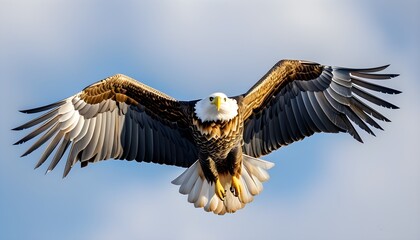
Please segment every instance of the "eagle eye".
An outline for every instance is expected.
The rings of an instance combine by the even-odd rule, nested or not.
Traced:
[[[224,99],[225,103],[227,100],[226,96]]]
[[[214,100],[214,97],[209,97],[209,100],[212,101]]]

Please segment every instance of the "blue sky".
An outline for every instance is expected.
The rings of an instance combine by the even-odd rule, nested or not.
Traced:
[[[0,97],[3,109],[0,121],[0,147],[3,156],[0,163],[0,239],[176,239],[211,239],[232,237],[246,239],[399,239],[420,239],[420,166],[419,147],[420,121],[418,68],[420,61],[420,1],[268,1],[196,1],[188,0],[166,1],[119,1],[114,3],[101,1],[2,0],[0,11],[0,63],[2,90]],[[356,143],[349,135],[320,134],[291,145],[264,158],[277,164],[270,172],[271,180],[264,184],[265,189],[252,203],[233,215],[217,216],[194,208],[170,181],[182,172],[181,168],[110,160],[81,169],[77,165],[66,179],[61,179],[63,164],[51,173],[44,176],[45,167],[32,170],[42,151],[37,151],[24,158],[18,158],[29,145],[12,146],[24,133],[9,130],[33,117],[16,111],[50,103],[72,95],[91,83],[116,73],[126,74],[181,100],[196,99],[220,90],[230,95],[242,94],[279,60],[284,58],[313,60],[321,63],[353,67],[368,67],[391,63],[388,72],[402,75],[385,85],[404,91],[401,95],[384,97],[402,108],[396,111],[382,110],[394,122],[382,124],[385,132],[376,131],[377,138],[362,133],[365,144]]]

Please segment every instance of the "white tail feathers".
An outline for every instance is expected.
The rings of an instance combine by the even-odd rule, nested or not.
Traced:
[[[215,183],[210,183],[205,179],[199,162],[197,161],[187,169],[178,177],[172,181],[173,184],[180,185],[179,191],[181,194],[188,195],[188,201],[198,208],[204,208],[205,211],[219,214],[232,213],[244,207],[248,203],[252,201],[254,196],[259,194],[263,189],[262,183],[270,179],[267,170],[273,167],[274,163],[269,162],[249,156],[244,154],[243,157],[241,175],[239,179],[241,187],[241,193],[238,199],[230,190],[232,180],[232,176],[228,174],[223,175],[219,175],[219,179],[226,192],[226,196],[223,202],[215,193]]]

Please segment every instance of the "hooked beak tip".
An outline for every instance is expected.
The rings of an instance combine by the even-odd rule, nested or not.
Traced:
[[[219,113],[221,106],[221,102],[222,104],[221,98],[218,96],[216,96],[213,101],[212,104],[214,104],[216,107],[216,109]]]

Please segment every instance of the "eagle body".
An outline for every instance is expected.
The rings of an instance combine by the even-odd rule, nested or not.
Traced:
[[[217,172],[228,173],[234,174],[231,163],[237,165],[241,158],[241,148],[243,129],[243,122],[239,116],[238,116],[228,121],[208,122],[202,122],[198,119],[193,119],[193,133],[194,139],[197,143],[199,160],[202,165],[207,161],[214,162],[216,168]],[[215,181],[213,179],[205,177],[211,181]],[[213,166],[213,164],[208,163],[209,166]]]
[[[383,130],[377,121],[390,121],[372,106],[379,106],[394,109],[398,107],[378,97],[375,93],[396,94],[401,92],[381,85],[382,81],[399,75],[377,73],[389,66],[370,68],[348,68],[328,66],[302,60],[282,60],[276,64],[253,86],[245,94],[229,97],[222,93],[214,93],[202,99],[191,101],[180,101],[127,76],[119,74],[104,79],[87,87],[80,92],[63,100],[46,106],[21,111],[25,113],[47,112],[13,130],[21,130],[39,126],[15,143],[21,144],[41,135],[22,156],[26,156],[49,141],[36,166],[41,166],[54,153],[46,172],[52,171],[68,151],[63,177],[67,175],[78,161],[83,168],[92,163],[109,159],[131,160],[178,166],[186,169],[173,182],[194,206],[217,214],[232,213],[243,207],[262,191],[264,182],[269,179],[268,171],[274,164],[259,158],[273,151],[318,132],[333,133],[346,132],[358,141],[363,142],[354,125],[373,135],[372,127]]]

